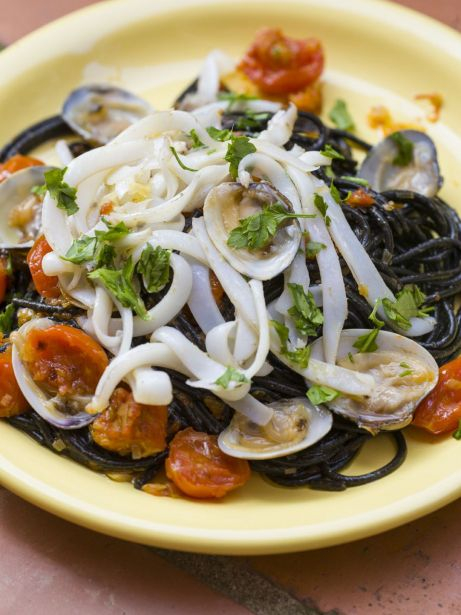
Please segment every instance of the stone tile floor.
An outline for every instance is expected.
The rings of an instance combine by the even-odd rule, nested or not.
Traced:
[[[149,613],[160,615],[172,613],[238,615],[253,613],[260,615],[361,615],[366,612],[387,615],[461,615],[461,534],[460,530],[461,500],[422,519],[376,537],[341,546],[297,554],[246,558],[208,556],[152,549],[110,538],[70,524],[36,508],[0,487],[0,615],[81,615],[135,615]],[[0,40],[7,45],[35,28],[72,10],[90,4],[92,0],[15,0],[0,0]],[[461,30],[461,0],[402,0],[401,3],[426,13]]]

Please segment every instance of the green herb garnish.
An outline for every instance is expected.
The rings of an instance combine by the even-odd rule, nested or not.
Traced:
[[[170,150],[181,168],[188,171],[196,172],[198,170],[186,166],[181,160],[176,150],[173,146],[170,146]]]
[[[0,331],[4,336],[8,336],[11,332],[13,328],[15,311],[14,305],[10,303],[6,307],[4,311],[0,313]]]
[[[458,423],[458,428],[453,432],[452,436],[457,440],[461,440],[461,418]]]
[[[227,101],[228,105],[227,110],[231,110],[231,108],[240,103],[258,99],[255,95],[240,94],[232,92],[220,92],[218,95],[218,100]]]
[[[408,166],[413,160],[414,144],[400,132],[395,132],[388,137],[393,141],[397,149],[397,153],[392,162],[393,165],[403,167]]]
[[[331,225],[331,220],[329,216],[327,214],[328,206],[323,197],[320,195],[316,193],[314,196],[314,204],[315,206],[322,216],[324,220],[327,227]]]
[[[387,318],[393,322],[398,327],[404,330],[408,330],[411,326],[410,318],[419,317],[423,318],[428,316],[433,309],[432,307],[422,307],[426,298],[425,294],[415,285],[409,285],[395,295],[397,300],[393,301],[387,298],[382,299],[382,305]]]
[[[150,319],[144,304],[133,284],[133,276],[135,267],[131,257],[131,255],[124,265],[122,269],[111,269],[104,267],[96,269],[88,274],[88,277],[93,280],[99,280],[116,299],[121,303],[123,307],[131,308],[137,315],[146,320]]]
[[[365,179],[355,176],[344,176],[346,175],[340,177],[342,178],[340,179],[351,182],[364,187],[369,187],[369,182]]]
[[[140,274],[143,278],[143,282],[145,287],[148,292],[153,293],[161,291],[168,284],[170,273],[169,269],[170,263],[171,251],[164,249],[159,246],[153,248],[152,244],[147,244],[142,253],[136,267],[136,272]]]
[[[244,136],[240,136],[238,137],[232,137],[228,146],[225,159],[229,164],[229,172],[233,180],[237,179],[238,173],[238,168],[241,160],[250,154],[256,152],[256,147],[250,142],[248,137]]]
[[[353,347],[358,349],[358,351],[363,353],[376,351],[378,348],[376,341],[378,334],[385,323],[377,317],[377,311],[382,302],[378,300],[368,318],[375,326],[375,328],[367,333],[362,335],[357,338],[353,345]]]
[[[340,392],[334,389],[327,386],[321,385],[314,385],[309,388],[306,394],[311,403],[316,406],[324,403],[332,401],[337,398],[340,394]]]
[[[223,142],[232,139],[232,131],[227,129],[219,129],[211,126],[206,129],[210,137],[217,141]]]
[[[192,144],[192,149],[196,149],[204,146],[197,134],[196,129],[192,129],[188,134],[188,136],[191,140]]]
[[[320,151],[320,154],[331,159],[345,160],[345,157],[339,152],[333,148],[330,144],[326,144],[323,150]]]
[[[227,243],[231,248],[253,250],[265,248],[270,244],[280,225],[287,220],[297,218],[311,218],[316,216],[308,214],[290,214],[281,203],[275,203],[264,207],[261,213],[252,215],[239,221],[239,225],[230,232]]]
[[[110,244],[119,240],[129,234],[129,229],[124,222],[113,225],[103,217],[102,220],[107,227],[107,231],[96,230],[94,236],[84,235],[74,241],[63,259],[76,264],[81,264],[87,262],[94,261],[96,268],[110,265],[115,258],[115,249]]]
[[[250,110],[246,110],[244,114],[236,119],[234,126],[235,129],[239,131],[251,131],[254,129],[260,129],[261,123],[266,121],[270,119],[271,114],[267,112],[254,112]]]
[[[68,168],[64,168],[62,169],[52,169],[44,173],[46,190],[50,193],[50,195],[55,201],[58,208],[64,210],[69,216],[74,214],[79,210],[76,200],[76,196],[77,192],[76,188],[70,186],[62,180]],[[42,194],[42,188],[40,188],[40,193]]]
[[[232,367],[227,367],[225,372],[215,381],[215,384],[222,387],[222,388],[227,389],[231,381],[238,383],[248,383],[249,381],[247,377],[241,372]]]
[[[307,241],[305,245],[305,254],[307,259],[311,260],[315,258],[315,257],[321,250],[326,249],[326,245],[322,243],[313,241]]]
[[[309,362],[311,351],[311,347],[307,346],[293,350],[288,350],[289,331],[287,327],[278,321],[271,320],[271,323],[278,335],[280,342],[280,353],[288,358],[293,363],[298,365],[302,369],[306,369]]]
[[[317,306],[315,302],[314,297],[311,291],[305,291],[302,285],[299,284],[289,283],[288,286],[294,305],[287,310],[293,321],[296,328],[301,334],[308,336],[316,336],[319,328],[324,323],[324,318],[322,312]]]
[[[354,130],[355,126],[352,117],[349,112],[346,104],[344,100],[338,99],[335,103],[328,116],[331,121],[341,130]]]

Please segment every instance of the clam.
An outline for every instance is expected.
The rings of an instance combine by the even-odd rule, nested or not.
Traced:
[[[370,333],[370,330],[352,329],[342,331],[338,352],[338,365],[347,369],[371,375],[375,380],[375,386],[370,396],[361,398],[341,395],[326,404],[332,411],[349,419],[372,432],[402,428],[411,422],[413,413],[417,405],[437,384],[439,370],[434,358],[421,346],[411,339],[392,332],[380,331],[376,339],[377,349],[373,352],[358,352],[353,345],[360,336]],[[323,356],[322,338],[313,343],[311,356],[317,359]]]
[[[203,213],[207,231],[216,248],[233,268],[244,275],[262,281],[271,279],[286,269],[293,260],[299,248],[302,234],[298,220],[294,218],[289,219],[282,223],[269,244],[260,249],[234,248],[227,244],[232,230],[239,226],[241,220],[262,212],[264,207],[275,204],[282,205],[288,214],[293,212],[288,200],[267,182],[250,183],[247,189],[238,182],[229,182],[218,185],[209,192],[205,201]]]
[[[2,213],[0,227],[0,248],[10,249],[15,248],[30,248],[37,236],[41,225],[41,201],[38,196],[32,193],[32,187],[44,184],[44,173],[53,167],[44,166],[33,166],[14,173],[0,184],[0,209]]]
[[[402,130],[387,137],[371,149],[361,165],[358,175],[369,182],[370,186],[378,192],[395,189],[410,190],[428,197],[434,196],[440,188],[442,183],[435,144],[429,136],[422,132],[413,130]],[[399,147],[396,142],[396,135],[412,143],[412,149],[409,153],[410,161],[406,164],[393,164],[399,153]]]
[[[70,399],[63,398],[58,395],[52,397],[38,386],[31,376],[21,358],[21,351],[28,333],[34,328],[39,329],[47,329],[57,324],[48,318],[40,318],[28,322],[10,337],[13,345],[12,358],[13,369],[18,385],[26,399],[34,410],[45,420],[56,427],[64,429],[77,429],[89,424],[95,417],[83,411],[85,407],[91,400],[91,396],[75,396]]]
[[[100,145],[106,144],[129,126],[152,112],[152,108],[147,102],[122,88],[106,85],[91,85],[78,88],[71,93],[63,104],[62,117],[71,128],[85,139]]]
[[[229,426],[219,435],[218,442],[220,449],[230,456],[247,459],[260,460],[275,458],[291,454],[304,449],[314,444],[329,432],[332,426],[332,415],[326,408],[313,406],[305,397],[280,400],[267,405],[274,411],[273,416],[269,423],[263,426],[255,424],[242,414],[236,412]]]

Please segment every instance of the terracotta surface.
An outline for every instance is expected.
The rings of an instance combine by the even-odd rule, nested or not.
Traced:
[[[0,615],[82,613],[86,615],[162,613],[216,613],[236,615],[252,612],[264,615],[290,614],[340,613],[347,615],[374,613],[386,615],[461,614],[461,535],[459,531],[461,500],[423,519],[382,535],[348,545],[301,554],[252,558],[218,558],[155,551],[96,534],[69,524],[31,506],[0,488],[1,527],[0,532]],[[0,1],[0,42],[8,44],[40,25],[91,2],[87,0]],[[461,0],[406,0],[401,3],[426,13],[461,30]]]

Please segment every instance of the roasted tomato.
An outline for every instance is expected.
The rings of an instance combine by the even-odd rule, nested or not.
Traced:
[[[442,366],[439,371],[439,379],[437,385],[432,391],[418,406],[415,413],[413,421],[413,425],[420,427],[434,434],[441,434],[450,432],[456,429],[461,418],[461,357],[458,358]]]
[[[47,329],[33,329],[28,333],[21,351],[21,357],[34,381],[42,388],[52,394],[58,394],[63,397],[70,397],[76,395],[90,395],[94,393],[98,382],[108,363],[108,358],[101,346],[88,335],[79,329],[66,325],[57,324]]]
[[[322,72],[324,64],[324,55],[320,41],[314,38],[298,40],[284,36],[280,29],[262,29],[257,35],[254,42],[238,66],[261,91],[268,94],[277,95],[301,91],[318,79]]]
[[[35,288],[39,294],[46,298],[57,298],[61,295],[58,284],[58,278],[55,276],[48,276],[43,272],[42,263],[43,257],[48,253],[52,251],[52,249],[46,240],[44,236],[39,236],[27,255],[27,261]]]
[[[373,205],[375,202],[374,198],[365,190],[363,188],[359,188],[348,195],[346,202],[352,207],[367,207]]]
[[[16,381],[12,366],[12,349],[9,345],[6,350],[0,354],[0,418],[15,416],[21,414],[29,409],[29,405],[22,393]]]
[[[210,435],[188,428],[177,433],[171,442],[169,454],[165,464],[167,477],[186,495],[197,498],[218,498],[243,485],[247,482],[250,476],[250,467],[247,461],[228,456],[219,449],[216,436]]]
[[[0,182],[7,178],[10,175],[20,170],[33,166],[40,166],[44,164],[43,162],[35,158],[18,154],[13,156],[4,163],[0,165]]]
[[[131,392],[119,386],[114,392],[110,400],[109,407],[95,419],[91,426],[91,433],[94,441],[100,446],[108,450],[116,452],[121,455],[130,455],[135,459],[142,458],[164,450],[166,446],[166,438],[168,411],[167,406],[155,406],[140,404],[135,401]]]
[[[0,304],[5,301],[6,292],[8,283],[8,259],[5,257],[0,257]]]

